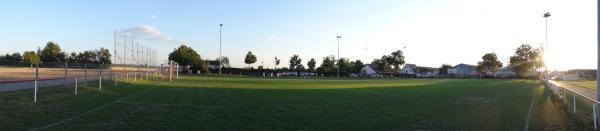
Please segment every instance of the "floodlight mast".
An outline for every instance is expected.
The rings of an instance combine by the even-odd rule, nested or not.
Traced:
[[[338,62],[337,71],[337,78],[341,77],[340,76],[340,63],[339,63],[341,59],[339,53],[339,49],[340,51],[339,47],[340,43],[339,45],[340,42],[339,42],[342,37],[338,35],[337,38],[337,54],[338,60],[337,64]]]
[[[219,29],[219,73],[220,77],[222,73],[222,58],[223,60],[222,55],[222,30],[223,24],[218,25],[220,26]]]

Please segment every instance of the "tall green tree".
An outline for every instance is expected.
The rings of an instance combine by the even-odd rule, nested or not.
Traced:
[[[290,57],[289,64],[290,69],[295,70],[297,69],[295,68],[299,65],[301,65],[301,63],[302,59],[296,54],[294,54],[294,55]]]
[[[111,58],[112,55],[110,54],[110,50],[109,50],[105,48],[101,47],[99,51],[98,49],[97,55],[98,54],[99,59],[98,63],[110,64],[112,63]]]
[[[277,70],[277,67],[280,63],[280,58],[279,60],[276,56],[274,61],[275,63],[275,70]]]
[[[497,59],[497,55],[494,53],[487,53],[482,56],[482,61],[479,61],[477,65],[477,70],[480,72],[493,72],[502,67],[504,65]]]
[[[352,65],[350,71],[352,73],[357,73],[357,74],[361,72],[361,70],[364,66],[365,65],[361,62],[363,61],[357,60],[356,61],[352,61],[351,64]]]
[[[331,55],[330,56],[324,57],[321,63],[321,65],[317,68],[317,72],[323,73],[327,73],[329,74],[333,73],[336,69],[335,68],[335,56]]]
[[[256,62],[257,61],[257,57],[253,54],[252,53],[250,50],[246,55],[244,62],[249,65],[249,68],[251,67],[250,65]]]
[[[40,53],[41,60],[45,62],[59,62],[63,60],[64,58],[65,57],[61,58],[61,56],[65,54],[63,53],[59,45],[53,42],[48,42],[45,47],[44,47]]]
[[[316,62],[314,58],[312,58],[308,61],[307,66],[310,68],[307,68],[311,71],[315,71]]]
[[[350,68],[353,65],[349,62],[351,61],[347,58],[340,58],[336,64],[336,67],[339,68],[341,73],[343,74],[347,74],[349,72]]]
[[[380,58],[381,59],[376,59],[371,62],[371,64],[376,65],[380,70],[387,71],[392,71],[392,67],[390,63],[389,63],[391,58],[389,57],[391,56],[385,55]]]
[[[393,65],[392,71],[400,71],[401,67],[401,65],[405,64],[403,53],[401,50],[397,50],[397,51],[392,52],[388,58],[387,57],[388,62],[392,67]]]
[[[40,59],[39,55],[38,55],[33,51],[26,51],[23,53],[24,61],[30,62],[32,64],[29,66],[33,67],[33,64],[37,64],[40,63]]]
[[[73,52],[68,56],[67,61],[67,62],[72,63],[77,63],[78,62],[77,59],[77,53],[75,52]]]
[[[516,50],[514,55],[510,57],[510,62],[509,64],[519,77],[522,77],[524,73],[532,72],[544,66],[544,62],[542,58],[543,50],[542,48],[537,48],[535,49],[531,47],[531,46],[527,44],[524,44],[519,47]]]
[[[229,58],[225,56],[224,57],[223,55],[222,60],[219,58],[218,58],[214,61],[220,61],[222,62],[222,66],[225,68],[230,68],[231,66],[230,65]]]
[[[203,72],[209,73],[206,63],[202,61],[201,56],[194,50],[192,48],[185,45],[181,45],[181,46],[175,49],[169,54],[168,59],[178,63],[181,66],[189,67],[189,69],[194,70],[200,70]]]
[[[439,74],[442,75],[447,75],[448,73],[448,69],[452,67],[451,65],[447,64],[442,64],[439,70]]]

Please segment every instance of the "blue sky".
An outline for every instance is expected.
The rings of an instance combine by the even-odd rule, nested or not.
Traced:
[[[414,0],[410,1],[390,0],[365,1],[361,0],[313,0],[291,1],[259,0],[189,1],[158,0],[94,1],[43,1],[23,0],[0,3],[0,53],[22,52],[28,50],[34,50],[49,41],[58,42],[66,52],[73,52],[102,47],[113,48],[113,31],[143,26],[152,28],[171,39],[184,41],[200,53],[203,58],[215,59],[218,55],[218,24],[224,24],[223,39],[223,55],[229,57],[233,66],[246,66],[242,60],[248,50],[258,55],[258,62],[252,66],[262,65],[272,69],[274,56],[282,58],[282,66],[287,66],[288,58],[294,54],[300,54],[304,65],[311,58],[315,58],[319,63],[324,56],[337,54],[335,35],[342,35],[340,56],[354,60],[358,59],[369,62],[393,51],[406,48],[406,62],[424,66],[438,66],[444,63],[451,64],[467,63],[476,64],[484,53],[497,52],[502,62],[507,62],[509,56],[513,54],[515,48],[525,43],[540,47],[544,42],[544,19],[540,16],[547,11],[553,12],[549,26],[549,54],[555,69],[582,68],[595,68],[597,25],[596,0],[575,0],[571,1],[549,0],[531,0],[527,1],[513,0],[500,1],[470,0]],[[159,51],[160,58],[165,59],[168,53],[179,44],[153,39],[136,39],[142,44]]]

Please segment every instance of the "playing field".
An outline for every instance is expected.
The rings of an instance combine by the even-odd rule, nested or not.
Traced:
[[[47,88],[40,92],[37,105],[32,102],[32,91],[24,91],[0,93],[0,128],[13,130],[36,129],[75,130],[186,130],[367,130],[523,130],[526,123],[530,123],[530,129],[564,129],[569,125],[564,114],[549,101],[548,93],[538,81],[528,80],[430,80],[368,79],[342,80],[241,78],[237,77],[181,77],[176,82],[158,81],[139,81],[114,87],[112,83],[107,82],[101,91],[93,87],[81,88],[77,96],[73,95],[73,88]],[[534,93],[536,97],[531,115],[528,114]],[[531,116],[531,122],[526,122],[528,116]]]

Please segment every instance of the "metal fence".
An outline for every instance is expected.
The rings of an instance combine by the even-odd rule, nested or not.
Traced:
[[[543,80],[544,84],[550,89],[551,89],[553,93],[556,97],[560,101],[564,108],[575,121],[575,124],[580,126],[576,128],[583,129],[589,129],[598,130],[598,124],[597,120],[598,116],[596,114],[597,109],[600,104],[600,102],[581,93],[581,91],[576,91],[576,90],[564,87],[561,83],[549,80]]]
[[[146,66],[118,65],[99,64],[79,63],[53,62],[45,62],[37,64],[33,64],[25,62],[0,61],[0,92],[7,92],[23,90],[33,90],[33,101],[37,102],[38,89],[50,87],[57,88],[65,87],[66,88],[71,89],[72,93],[77,94],[77,88],[85,87],[89,87],[101,89],[108,84],[112,86],[118,86],[118,83],[129,82],[134,82],[140,80],[149,80],[159,78],[162,69],[157,67],[145,65]]]

